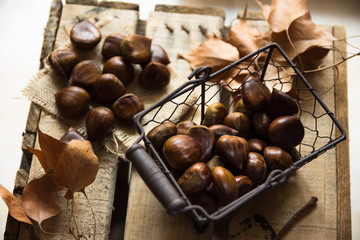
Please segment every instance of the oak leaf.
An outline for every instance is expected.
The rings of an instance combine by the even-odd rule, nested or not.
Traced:
[[[41,225],[42,221],[43,221],[57,215],[60,211],[60,207],[58,201],[57,188],[51,176],[46,174],[42,177],[38,179],[33,180],[26,185],[23,191],[22,198],[22,206],[27,215],[31,218],[36,221]]]
[[[72,140],[61,153],[57,162],[56,169],[54,173],[54,177],[56,178],[57,182],[69,190],[72,194],[79,191],[83,191],[84,188],[89,185],[95,180],[99,167],[99,161],[97,157],[94,153],[90,142],[86,140]]]
[[[28,218],[23,208],[22,209],[21,201],[18,199],[10,192],[0,184],[0,195],[8,207],[10,215],[17,220],[25,223],[32,224],[31,220]]]

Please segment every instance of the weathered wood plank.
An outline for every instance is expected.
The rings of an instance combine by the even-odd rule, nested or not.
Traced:
[[[106,1],[88,0],[66,0],[66,4],[75,4],[93,6],[97,6],[110,8],[119,9],[135,10],[137,11],[139,10],[139,6],[140,5],[131,3],[114,1]]]
[[[220,8],[209,7],[203,6],[205,7],[186,6],[182,5],[169,5],[159,4],[155,6],[155,11],[162,12],[176,13],[189,14],[195,14],[212,16],[216,16],[220,17],[224,19],[225,17],[225,13],[224,9]]]
[[[337,202],[338,200],[337,211],[338,239],[351,239],[351,215],[350,180],[349,144],[349,138],[337,145],[336,150],[337,164],[336,162],[337,172]],[[347,79],[347,65],[346,62],[338,66],[339,75],[334,71],[334,78],[338,80],[335,83],[335,115],[347,134],[349,129],[348,120],[348,101],[347,86],[348,88]],[[342,39],[346,37],[346,29],[342,26],[333,26],[333,35],[337,38]],[[335,49],[338,49],[341,53],[346,53],[346,43],[341,41],[336,41],[334,44]],[[335,51],[334,54],[334,63],[341,61],[343,56],[339,52]],[[340,132],[336,132],[336,136],[340,136]]]

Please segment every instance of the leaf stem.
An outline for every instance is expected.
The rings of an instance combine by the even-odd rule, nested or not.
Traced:
[[[312,196],[310,200],[299,210],[292,216],[279,232],[276,237],[275,240],[279,240],[283,237],[285,233],[289,231],[291,227],[298,219],[298,218],[312,207],[315,205],[319,198]]]

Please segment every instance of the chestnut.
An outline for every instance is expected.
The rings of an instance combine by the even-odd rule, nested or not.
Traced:
[[[216,124],[209,127],[209,128],[213,133],[215,137],[216,140],[222,136],[225,135],[231,135],[235,136],[238,135],[239,132],[236,130],[228,126],[221,124]]]
[[[66,50],[58,49],[53,51],[52,51],[48,58],[48,61],[53,71],[58,75],[64,77],[69,78],[72,70],[76,64],[80,61],[79,57],[75,52],[71,50]]]
[[[252,110],[246,107],[244,103],[242,98],[238,98],[238,99],[234,104],[234,111],[236,112],[240,112],[245,114],[249,117],[251,117],[251,116],[253,112]]]
[[[177,181],[179,185],[186,195],[187,194],[193,194],[198,193],[204,190],[210,185],[211,179],[211,172],[207,165],[205,163],[201,162],[197,162],[189,167]]]
[[[120,45],[121,56],[126,60],[131,63],[137,64],[141,64],[144,63],[150,59],[151,55],[151,45],[152,39],[149,38],[143,35],[136,34],[132,34],[127,36],[122,40],[122,41]]]
[[[115,56],[119,56],[121,55],[120,46],[121,43],[125,37],[125,35],[118,33],[112,33],[106,37],[103,44],[101,53],[104,59],[108,59]]]
[[[226,164],[220,160],[220,156],[218,155],[213,155],[210,160],[206,162],[206,164],[210,169],[211,170],[217,166],[221,166],[226,168]]]
[[[163,64],[164,65],[168,65],[170,62],[169,58],[166,51],[165,50],[162,46],[153,43],[150,48],[151,50],[151,56],[149,60],[146,63],[142,64],[142,67],[144,67],[150,62],[158,62]]]
[[[238,185],[233,174],[228,170],[227,169],[220,166],[216,166],[211,172],[212,180],[215,190],[216,193],[219,199],[221,205],[224,206],[235,200],[238,196]]]
[[[197,125],[196,123],[190,120],[186,120],[179,122],[177,125],[177,134],[185,134],[188,129],[193,126]]]
[[[109,58],[104,64],[103,69],[103,73],[111,73],[115,75],[122,83],[125,87],[126,86],[131,82],[133,81],[135,73],[132,65],[124,60],[121,56],[116,56]]]
[[[200,143],[191,137],[187,135],[175,135],[166,140],[163,146],[163,154],[166,159],[171,166],[172,167],[179,170],[184,170],[193,164],[199,161],[202,155],[202,151]]]
[[[253,124],[254,131],[257,137],[263,139],[267,139],[268,137],[268,129],[271,122],[271,120],[269,116],[266,111],[258,111],[253,114],[252,122]]]
[[[142,100],[134,94],[129,93],[122,96],[116,100],[113,104],[111,109],[117,119],[126,124],[131,125],[133,124],[133,117],[138,113],[143,110],[144,110],[144,104]]]
[[[244,103],[246,107],[254,111],[257,111],[266,108],[271,94],[269,89],[258,79],[254,78],[248,78],[242,85],[241,91],[241,95]]]
[[[253,184],[251,180],[248,176],[242,175],[238,175],[234,177],[238,186],[238,197],[240,197],[252,190],[253,186]]]
[[[100,76],[94,83],[92,89],[92,97],[95,102],[104,103],[109,103],[111,104],[120,97],[125,94],[125,87],[119,79],[114,75],[110,73],[105,73]]]
[[[111,110],[105,107],[100,106],[102,107],[96,107],[91,110],[88,114],[86,118],[86,130],[89,141],[93,142],[102,140],[110,133],[113,128],[114,122],[114,116]]]
[[[262,154],[264,149],[267,145],[268,144],[264,141],[263,140],[254,138],[255,139],[252,139],[248,140],[249,150],[251,152],[256,152]]]
[[[217,140],[216,145],[216,150],[220,156],[221,160],[241,170],[245,161],[247,160],[247,158],[249,151],[248,145],[247,141],[243,138],[237,136],[223,135]]]
[[[267,109],[268,114],[273,118],[274,118],[285,115],[292,115],[297,113],[298,111],[298,105],[295,99],[290,96],[287,94],[275,88],[272,91],[268,104]]]
[[[267,146],[264,150],[264,157],[266,161],[268,167],[272,170],[279,169],[284,170],[288,168],[293,164],[292,159],[289,153],[277,146]]]
[[[78,131],[73,128],[69,128],[60,139],[60,141],[65,142],[63,143],[68,143],[73,140],[80,140],[82,141],[86,139],[78,132]]]
[[[92,23],[88,20],[86,19],[78,23],[73,26],[70,32],[70,38],[73,44],[74,45],[79,48],[86,49],[90,49],[95,47],[100,41],[102,36],[100,30]]]
[[[192,204],[195,205],[199,205],[203,207],[209,214],[211,214],[217,211],[219,207],[219,201],[216,195],[206,190],[204,190],[200,192],[195,194],[190,194],[187,196]]]
[[[224,118],[223,123],[223,124],[232,128],[238,131],[238,136],[245,138],[247,138],[250,136],[251,130],[251,121],[247,115],[243,113],[237,112],[232,112],[234,113],[230,113]]]
[[[213,153],[215,146],[215,139],[214,135],[210,129],[205,126],[201,125],[194,125],[196,126],[191,127],[186,131],[186,135],[188,135],[200,143],[202,151],[202,155],[200,161],[204,162],[208,161],[211,157]]]
[[[69,86],[62,89],[61,89],[55,93],[55,101],[58,109],[60,113],[63,117],[70,118],[78,118],[85,114],[85,113],[88,109],[90,101],[90,97],[87,91],[84,89],[80,87],[76,86]]]
[[[266,175],[267,169],[266,163],[264,157],[258,153],[254,152],[249,152],[247,161],[244,163],[243,170],[244,175],[248,176],[252,181],[253,185],[257,185],[261,184],[264,180]]]
[[[152,144],[156,151],[161,152],[164,144],[166,140],[173,136],[177,134],[177,129],[175,124],[170,122],[165,122],[155,127],[151,130],[148,132],[147,137]]]
[[[204,116],[204,118],[202,124],[208,127],[215,124],[222,124],[224,119],[228,113],[228,111],[225,106],[221,103],[214,103],[210,105],[209,105],[206,110]]]
[[[95,61],[91,60],[84,60],[75,65],[71,73],[71,75],[69,81],[71,85],[74,85],[82,87],[86,89],[90,89],[98,78],[101,76],[101,70],[100,68]]]
[[[270,140],[273,144],[285,149],[289,149],[295,147],[300,144],[304,136],[304,127],[301,121],[295,116],[291,115],[281,116],[272,121],[268,129],[268,136]]]
[[[149,62],[144,68],[141,73],[139,77],[139,80],[140,86],[146,89],[153,90],[157,90],[163,88],[169,84],[171,76],[170,72],[167,66],[163,65],[162,63],[156,62]]]

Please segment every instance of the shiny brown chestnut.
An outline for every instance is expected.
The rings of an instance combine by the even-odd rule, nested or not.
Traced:
[[[233,174],[228,170],[225,168],[218,166],[211,171],[212,180],[215,190],[216,193],[219,199],[221,205],[224,206],[235,200],[238,196],[238,185]]]
[[[291,115],[281,116],[272,121],[268,129],[268,136],[270,140],[273,144],[285,149],[289,149],[295,147],[300,144],[304,136],[305,130],[304,132],[304,127],[301,121],[295,116]]]
[[[211,179],[211,172],[207,165],[205,163],[201,162],[197,162],[192,165],[188,168],[187,168],[183,174],[177,181],[177,182],[185,194],[193,194],[198,193],[204,190],[210,185]]]
[[[203,207],[207,212],[209,214],[211,214],[217,211],[219,207],[219,201],[216,195],[206,190],[205,190],[195,194],[190,194],[187,196],[192,204],[195,205],[199,205]]]
[[[209,127],[209,128],[213,133],[215,137],[216,140],[222,136],[225,135],[230,135],[234,136],[238,135],[239,132],[236,130],[230,127],[223,124],[216,124]]]
[[[246,107],[254,111],[257,111],[266,108],[271,94],[269,89],[258,79],[252,78],[248,78],[243,84],[241,90],[241,95],[244,103]]]
[[[254,186],[261,184],[264,180],[266,175],[267,169],[266,163],[264,157],[258,153],[254,152],[249,152],[247,161],[244,163],[243,170],[244,175],[248,176],[251,179]]]
[[[253,184],[251,180],[248,176],[242,175],[238,175],[234,177],[238,185],[238,197],[240,197],[252,190],[253,186]]]
[[[61,89],[55,93],[55,101],[58,109],[60,113],[63,117],[70,118],[78,118],[84,115],[85,113],[88,109],[90,101],[90,97],[87,91],[84,89],[80,87],[76,86],[69,86],[62,89]]]
[[[193,164],[199,161],[201,157],[202,153],[201,145],[196,140],[191,137],[187,135],[176,135],[171,137],[164,143],[163,148],[163,154],[166,159],[171,166],[176,169],[180,170],[184,170]]]
[[[101,76],[101,70],[100,68],[95,61],[91,60],[84,60],[75,65],[71,73],[71,75],[69,81],[71,85],[74,85],[82,87],[86,89],[90,89],[98,78]]]
[[[170,122],[165,122],[155,127],[151,130],[148,132],[147,137],[152,144],[156,151],[161,152],[164,144],[166,140],[173,136],[177,134],[177,128],[175,124]]]
[[[86,139],[78,132],[78,131],[73,128],[69,128],[60,139],[60,141],[65,142],[63,143],[68,143],[73,140],[80,140],[82,141]]]
[[[226,168],[226,164],[220,160],[220,156],[218,155],[213,155],[210,160],[206,162],[206,164],[210,169],[211,170],[217,166],[221,166]]]
[[[294,163],[300,160],[301,159],[301,155],[297,148],[293,147],[295,148],[288,149],[286,150],[289,154],[291,156],[292,160]]]
[[[104,103],[108,103],[112,104],[116,100],[123,95],[124,95],[126,90],[125,87],[119,79],[114,75],[110,73],[106,73],[104,74],[103,74],[97,79],[93,85],[92,90],[92,95],[93,99],[95,102]]]
[[[88,114],[86,118],[86,130],[89,141],[94,142],[103,140],[112,130],[114,125],[114,116],[111,110],[105,107],[100,106],[102,107],[96,107],[91,110]]]
[[[274,88],[272,91],[268,104],[267,109],[268,114],[274,119],[274,118],[285,115],[292,115],[297,113],[298,111],[298,105],[295,99],[290,96],[287,94],[279,90]]]
[[[118,33],[112,33],[106,37],[103,44],[101,53],[104,59],[108,59],[115,56],[120,56],[121,54],[120,45],[123,40],[125,37],[125,35]]]
[[[223,123],[223,124],[232,128],[238,131],[238,136],[245,138],[248,138],[250,135],[252,126],[251,125],[251,121],[249,117],[246,114],[238,112],[232,112],[234,113],[230,113],[224,118]]]
[[[100,41],[102,36],[100,31],[98,27],[97,27],[92,23],[88,20],[87,19],[78,23],[73,26],[70,32],[70,38],[73,44],[74,45],[79,48],[86,49],[90,49],[95,47]]]
[[[206,110],[204,116],[204,118],[202,124],[208,127],[215,124],[222,124],[224,119],[228,113],[228,111],[225,106],[221,103],[214,103],[210,105],[209,105]]]
[[[251,117],[253,112],[252,110],[246,107],[244,103],[242,98],[240,97],[234,104],[234,111],[236,112],[240,112],[245,114],[249,117]]]
[[[78,54],[71,50],[68,50],[59,49],[52,51],[48,58],[49,63],[53,71],[58,75],[64,77],[69,78],[72,70],[76,64],[80,62],[80,58],[79,58]]]
[[[113,104],[111,109],[117,119],[126,124],[131,125],[133,124],[133,117],[138,113],[143,110],[144,110],[144,104],[142,100],[140,98],[133,94],[129,93],[122,96],[116,100]]]
[[[165,65],[168,65],[170,62],[169,58],[167,53],[163,47],[157,44],[153,44],[155,43],[151,44],[151,56],[149,60],[140,66],[144,67],[150,62],[157,62],[161,63]]]
[[[190,120],[186,120],[179,122],[177,125],[177,134],[185,134],[188,129],[193,126],[197,125],[196,123]]]
[[[215,148],[215,139],[214,135],[210,129],[205,126],[201,125],[196,125],[192,127],[191,127],[186,131],[186,135],[188,135],[200,143],[202,151],[202,155],[200,161],[204,162],[208,161],[211,157]]]
[[[115,75],[122,82],[124,86],[126,86],[131,82],[133,81],[135,74],[135,72],[133,66],[129,63],[125,61],[124,60],[121,56],[116,56],[109,58],[104,64],[103,69],[103,73],[111,73]]]
[[[281,148],[277,146],[267,146],[264,150],[264,157],[266,161],[268,167],[272,170],[279,169],[284,170],[288,168],[293,164],[292,159],[290,155],[286,151]]]
[[[248,145],[247,141],[243,138],[237,136],[223,135],[217,140],[216,145],[216,150],[218,154],[219,154],[222,161],[241,170],[245,161],[247,160],[247,158],[249,151]]]
[[[137,64],[141,64],[144,63],[150,59],[151,55],[151,45],[152,39],[149,38],[143,35],[135,34],[130,34],[124,38],[120,45],[121,55],[124,59],[131,63]]]
[[[139,80],[140,86],[146,89],[153,90],[157,90],[163,88],[169,84],[170,82],[171,75],[169,70],[168,67],[161,63],[157,62],[149,62],[144,68],[141,73],[139,77]]]
[[[262,154],[264,149],[267,145],[268,144],[264,141],[263,140],[254,138],[255,139],[252,139],[248,140],[249,148],[249,152],[256,152]]]
[[[269,116],[266,111],[258,111],[254,113],[252,119],[252,123],[254,131],[257,137],[263,139],[267,139],[268,137],[268,129],[271,122],[271,120]]]

